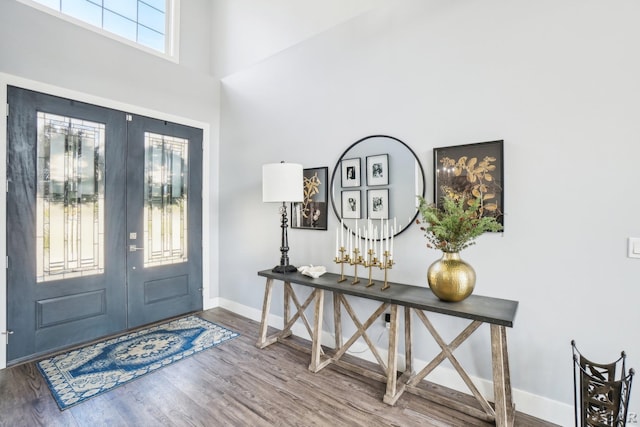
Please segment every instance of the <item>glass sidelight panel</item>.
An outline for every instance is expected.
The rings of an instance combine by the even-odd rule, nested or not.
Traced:
[[[104,273],[104,221],[105,125],[101,124],[42,112],[37,113],[37,140],[36,267],[37,282],[56,280]]]
[[[187,201],[188,179],[188,140],[186,139],[145,132],[144,207],[144,267],[172,264],[187,261]]]

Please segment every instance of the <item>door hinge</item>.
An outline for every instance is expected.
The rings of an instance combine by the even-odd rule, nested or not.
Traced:
[[[131,122],[133,118],[131,114],[126,114],[126,121]]]
[[[9,103],[7,103],[6,106],[6,117],[9,117]]]
[[[8,269],[9,267],[9,257],[7,254],[6,259],[6,267],[4,268]]]
[[[0,333],[7,336],[6,337],[5,339],[7,346],[9,343],[9,336],[15,333],[14,332],[13,330],[7,330]]]

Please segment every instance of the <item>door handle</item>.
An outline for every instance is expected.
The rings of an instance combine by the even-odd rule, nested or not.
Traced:
[[[130,252],[134,252],[143,250],[145,249],[141,247],[137,247],[134,243],[133,245],[129,245],[129,250]]]
[[[9,342],[9,336],[15,333],[14,332],[13,330],[7,330],[0,333],[6,335],[6,343],[8,346]]]

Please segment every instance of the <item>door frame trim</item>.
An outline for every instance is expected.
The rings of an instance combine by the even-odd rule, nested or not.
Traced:
[[[6,185],[7,127],[7,86],[13,86],[110,108],[202,129],[203,133],[202,180],[202,269],[203,291],[202,295],[203,309],[213,308],[216,304],[219,286],[217,273],[219,260],[218,251],[218,215],[212,215],[211,208],[213,199],[216,207],[219,195],[218,180],[219,162],[217,154],[219,154],[218,139],[212,140],[211,124],[109,99],[40,82],[0,72],[0,154],[0,268],[5,267],[6,253]],[[5,270],[0,276],[0,331],[7,330],[7,279]],[[0,370],[6,368],[7,347],[4,343],[5,336],[0,334]],[[216,155],[212,160],[211,154]]]

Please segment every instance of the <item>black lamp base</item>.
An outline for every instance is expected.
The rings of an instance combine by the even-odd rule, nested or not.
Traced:
[[[287,229],[288,225],[287,212],[286,207],[286,203],[283,202],[280,208],[282,236],[281,237],[281,248],[280,246],[281,255],[280,264],[273,268],[272,271],[278,273],[288,273],[297,272],[297,268],[289,264],[288,249],[289,251],[288,242]]]
[[[297,272],[297,268],[295,266],[289,265],[278,265],[272,269],[272,272],[281,273],[288,273]]]

